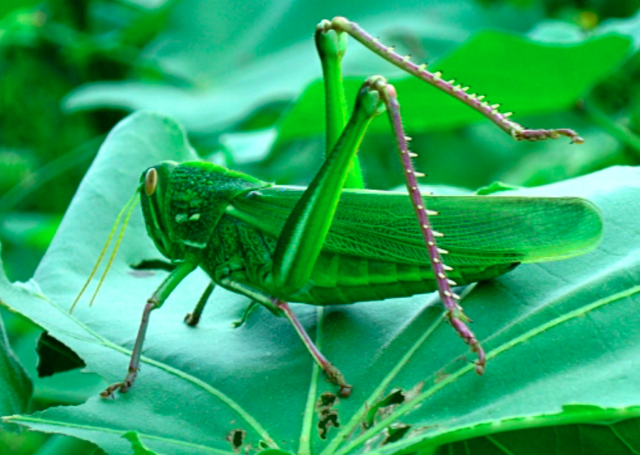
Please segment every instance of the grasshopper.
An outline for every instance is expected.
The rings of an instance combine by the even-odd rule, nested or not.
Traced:
[[[581,198],[538,198],[515,196],[485,197],[440,197],[421,194],[408,143],[403,129],[396,89],[381,76],[368,77],[359,91],[353,112],[347,121],[345,97],[342,85],[341,62],[349,35],[376,54],[423,81],[447,93],[484,115],[516,140],[544,140],[565,136],[579,144],[583,140],[571,129],[527,130],[474,94],[413,62],[380,43],[357,25],[340,16],[317,25],[315,39],[323,69],[326,107],[326,159],[308,188],[280,187],[208,162],[163,162],[142,172],[139,193],[147,230],[159,251],[176,267],[147,301],[125,379],[108,387],[101,395],[106,398],[116,391],[126,392],[135,381],[151,312],[161,307],[172,291],[199,266],[212,280],[192,313],[185,318],[187,324],[196,326],[215,284],[252,299],[251,309],[260,303],[277,315],[287,316],[315,360],[344,397],[349,395],[352,388],[340,371],[323,356],[289,307],[288,302],[329,305],[388,299],[438,291],[448,322],[476,355],[475,370],[480,375],[485,371],[485,354],[451,288],[503,275],[521,263],[557,260],[583,254],[598,245],[603,228],[598,208]],[[406,181],[408,194],[364,190],[356,153],[371,119],[387,112]]]

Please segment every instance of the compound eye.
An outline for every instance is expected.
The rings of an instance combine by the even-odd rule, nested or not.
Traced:
[[[145,192],[147,196],[152,196],[155,192],[157,188],[158,182],[158,174],[156,168],[151,168],[146,172],[144,186]]]

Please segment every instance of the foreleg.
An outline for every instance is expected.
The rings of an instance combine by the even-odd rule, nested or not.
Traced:
[[[164,281],[148,300],[144,308],[141,322],[132,353],[127,374],[122,382],[118,382],[111,385],[101,392],[101,396],[105,398],[112,396],[116,390],[122,393],[126,392],[133,384],[137,376],[140,366],[140,360],[145,337],[150,317],[151,311],[161,307],[171,293],[183,279],[197,267],[197,261],[193,260],[186,260],[177,267]]]

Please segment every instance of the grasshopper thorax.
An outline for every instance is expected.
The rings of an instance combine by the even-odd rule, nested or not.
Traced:
[[[218,222],[233,199],[242,194],[255,189],[267,187],[272,185],[249,176],[208,162],[189,162],[180,164],[170,161],[165,161],[146,170],[141,177],[140,197],[147,230],[160,252],[172,261],[181,260],[189,247],[200,249],[205,248]]]

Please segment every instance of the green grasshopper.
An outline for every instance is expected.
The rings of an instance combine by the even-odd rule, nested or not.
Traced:
[[[205,162],[163,162],[144,171],[139,189],[146,227],[157,248],[176,267],[147,301],[125,380],[109,386],[101,395],[109,398],[114,391],[127,392],[138,374],[144,339],[151,312],[160,307],[183,279],[200,266],[213,280],[194,309],[185,319],[188,324],[196,325],[215,284],[253,299],[252,308],[259,303],[290,320],[316,362],[347,397],[352,388],[338,369],[320,353],[286,302],[331,305],[409,296],[437,290],[445,308],[445,318],[477,355],[475,370],[479,375],[485,371],[485,356],[451,287],[501,276],[521,263],[557,260],[583,254],[598,245],[603,227],[597,207],[581,198],[488,197],[447,197],[425,196],[420,193],[407,138],[403,130],[396,91],[382,76],[369,77],[362,86],[348,122],[340,68],[348,35],[393,64],[476,109],[517,140],[539,140],[566,136],[578,144],[583,141],[572,129],[532,130],[522,127],[462,87],[441,79],[440,73],[431,73],[381,44],[354,23],[340,17],[319,23],[314,37],[323,67],[326,101],[326,160],[307,189],[273,185],[244,174]],[[356,152],[371,119],[386,111],[389,115],[409,194],[364,190]]]

